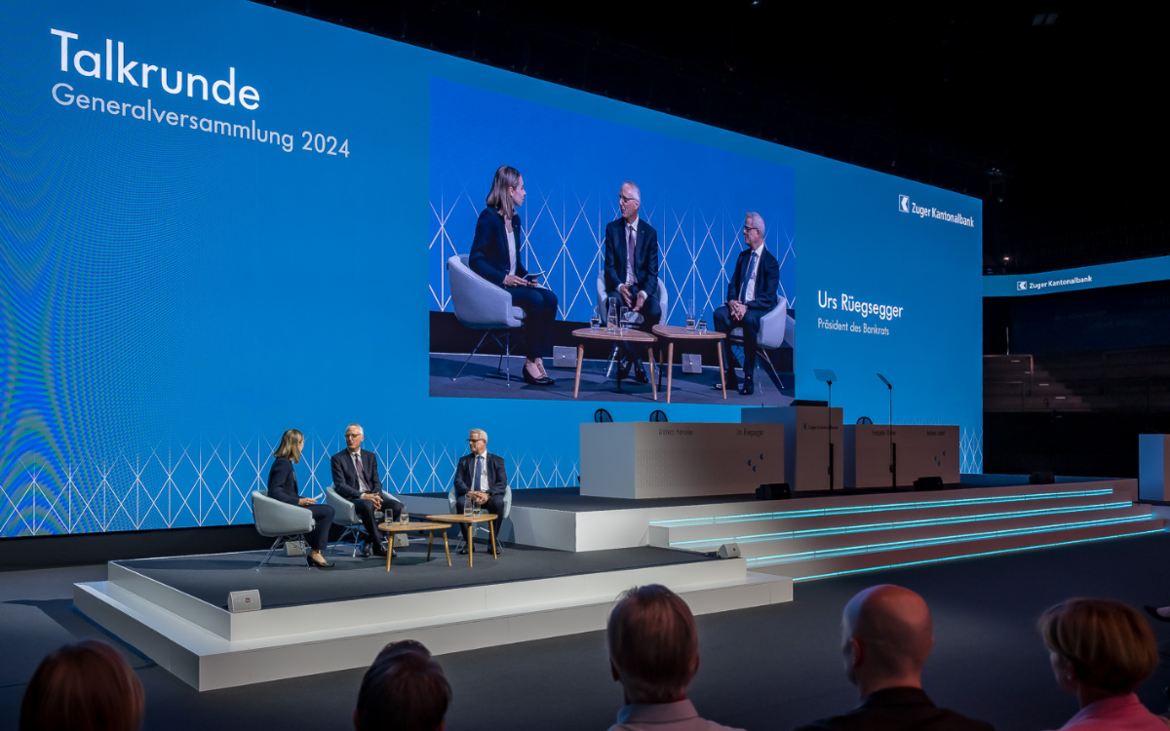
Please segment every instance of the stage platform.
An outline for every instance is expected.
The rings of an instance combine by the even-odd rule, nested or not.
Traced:
[[[750,496],[637,500],[583,497],[574,489],[516,490],[503,536],[508,548],[495,560],[480,544],[473,569],[456,553],[449,568],[439,547],[427,563],[424,539],[415,538],[387,572],[383,561],[350,557],[348,550],[331,553],[336,569],[310,571],[299,558],[276,557],[269,568],[254,570],[264,554],[256,552],[110,562],[107,581],[75,585],[75,608],[194,687],[206,690],[366,666],[387,641],[417,638],[438,654],[602,629],[616,595],[636,584],[661,583],[673,588],[700,614],[792,601],[793,583],[895,567],[1091,542],[1164,531],[1163,509],[1137,503],[1137,480],[1062,478],[1050,485],[1029,485],[1026,476],[973,476],[939,491],[847,490],[762,502]],[[412,516],[448,512],[446,494],[403,494]],[[259,589],[264,609],[231,615],[226,609],[228,591]],[[731,543],[743,553],[738,559],[716,559],[712,554]]]
[[[791,579],[747,571],[745,559],[719,559],[692,552],[646,547],[576,554],[525,547],[508,548],[496,560],[480,546],[471,568],[466,556],[454,554],[449,568],[440,546],[427,563],[425,541],[415,538],[386,571],[384,560],[353,558],[346,551],[329,553],[337,567],[330,570],[309,569],[302,558],[276,557],[268,568],[255,570],[265,552],[253,552],[109,562],[107,581],[74,585],[74,607],[190,685],[202,691],[367,666],[386,643],[411,637],[439,654],[602,629],[616,596],[632,586],[659,582],[680,593],[697,615],[791,601]],[[229,591],[258,589],[263,609],[234,615],[226,610]]]

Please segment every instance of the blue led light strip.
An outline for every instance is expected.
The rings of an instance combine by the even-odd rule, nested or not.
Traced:
[[[1144,535],[1163,532],[1163,528],[1157,528],[1137,532],[1072,540],[1028,546],[1018,548],[1004,549],[928,559],[890,564],[879,566],[850,569],[822,574],[794,578],[793,582],[801,582],[833,577],[934,563],[938,563],[963,559],[1012,553],[1091,542]]]
[[[907,548],[925,547],[955,543],[1051,532],[1069,529],[1123,524],[1150,521],[1155,517],[1148,514],[1119,519],[1105,519],[1057,524],[1039,527],[963,534],[864,545],[751,558],[747,560],[749,566],[773,565],[825,558],[882,552]]]
[[[836,527],[775,532],[761,534],[698,539],[684,541],[670,542],[670,547],[686,547],[691,550],[696,550],[704,545],[717,546],[730,542],[749,543],[797,538],[847,534],[908,528],[1042,516],[1102,510],[1124,509],[1133,506],[1130,501],[1079,506],[1073,506],[1022,511],[1008,511],[944,518],[907,520]]]
[[[730,523],[763,520],[837,515],[900,510],[926,509],[948,507],[1081,497],[1113,495],[1113,488],[1101,488],[1071,491],[1036,493],[1022,495],[964,498],[949,500],[927,500],[903,503],[838,507],[817,509],[784,511],[727,516],[719,516],[651,521],[650,525],[667,526],[680,526]]]

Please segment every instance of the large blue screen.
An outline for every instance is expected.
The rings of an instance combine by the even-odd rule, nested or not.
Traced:
[[[887,393],[873,374],[880,371],[897,384],[896,421],[961,425],[964,471],[981,470],[981,205],[973,199],[598,97],[236,0],[174,5],[131,0],[91,3],[68,1],[5,6],[0,12],[0,490],[0,537],[249,523],[249,492],[264,485],[273,448],[285,428],[299,427],[309,439],[299,471],[302,492],[320,496],[347,423],[361,422],[391,491],[446,490],[470,426],[489,430],[492,450],[505,456],[514,489],[576,484],[578,423],[593,419],[594,403],[431,397],[427,390],[430,318],[446,311],[442,260],[466,249],[495,166],[521,167],[530,183],[531,255],[560,290],[561,321],[586,320],[597,264],[596,229],[615,217],[617,188],[624,179],[639,179],[648,215],[663,237],[668,285],[709,312],[721,303],[745,210],[757,210],[769,221],[767,245],[782,260],[781,285],[798,322],[793,370],[798,398],[825,398],[813,368],[837,370],[833,399],[848,419],[885,414]],[[673,421],[738,421],[740,401],[722,405],[674,404],[667,409]],[[663,404],[644,400],[607,404],[615,420],[641,420]]]

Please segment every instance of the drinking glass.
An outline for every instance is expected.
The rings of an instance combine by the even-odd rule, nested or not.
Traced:
[[[699,316],[698,327],[699,334],[706,333],[707,328],[707,324],[704,313]]]
[[[611,305],[608,311],[607,324],[607,331],[611,334],[617,333],[618,329],[618,312],[615,306]]]
[[[598,331],[600,327],[602,316],[599,308],[595,307],[591,312],[590,323],[591,330]]]
[[[686,324],[685,329],[688,331],[694,331],[696,327],[696,323],[694,303],[694,299],[688,299],[686,305],[685,313],[686,315]]]
[[[630,312],[628,308],[622,307],[620,316],[621,330],[624,332],[628,330],[630,326],[629,318],[630,316]]]
[[[410,518],[408,510],[404,507],[400,515],[400,522],[404,525],[409,524]]]

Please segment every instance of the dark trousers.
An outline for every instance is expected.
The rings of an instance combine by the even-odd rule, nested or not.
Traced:
[[[653,327],[661,321],[662,313],[660,305],[656,297],[652,295],[647,297],[638,313],[642,315],[644,321],[635,327],[649,333]],[[623,343],[627,357],[633,360],[644,360],[646,356],[647,345],[638,343]],[[618,291],[608,293],[606,307],[606,313],[611,305],[615,307],[620,315],[620,309],[625,306],[624,301]],[[637,285],[633,285],[628,288],[632,300],[636,300],[639,289]]]
[[[370,540],[380,543],[383,537],[377,527],[374,503],[360,498],[353,501],[356,513],[363,525]],[[404,507],[402,503],[386,493],[381,493],[383,511],[390,512],[392,520],[398,520]]]
[[[745,312],[743,320],[732,320],[727,304],[716,309],[713,316],[714,330],[727,334],[737,327],[743,327],[744,371],[746,379],[753,379],[757,350],[757,340],[760,328],[760,321],[767,312],[760,309],[749,309]],[[737,382],[734,372],[737,362],[727,339],[723,340],[725,371],[729,374],[728,383]]]
[[[504,287],[511,296],[513,305],[522,309],[525,313],[523,330],[525,338],[525,356],[530,359],[552,356],[552,328],[557,314],[558,298],[552,291],[541,287]]]
[[[303,507],[312,513],[315,523],[315,528],[306,535],[307,542],[312,550],[322,550],[327,547],[328,537],[334,518],[334,507],[324,504],[314,504]]]
[[[493,522],[496,538],[500,538],[505,507],[504,502],[504,495],[490,495],[487,501],[482,507],[485,513],[495,514],[496,518]],[[466,499],[466,495],[458,496],[456,500],[456,512],[462,515]],[[469,524],[467,537],[469,550],[471,550],[471,527]]]

